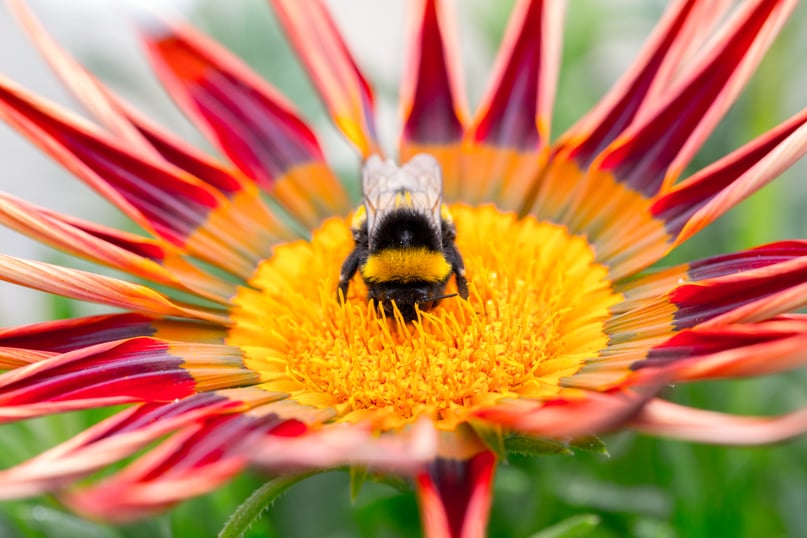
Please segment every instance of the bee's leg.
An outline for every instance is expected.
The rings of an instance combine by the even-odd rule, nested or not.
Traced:
[[[447,259],[451,264],[453,272],[455,276],[458,293],[464,299],[468,299],[468,293],[467,282],[465,275],[464,261],[458,249],[454,243],[451,243],[446,246],[444,252]]]
[[[337,294],[337,298],[341,301],[346,300],[350,280],[355,274],[358,268],[360,257],[358,249],[354,249],[345,260],[341,268]]]

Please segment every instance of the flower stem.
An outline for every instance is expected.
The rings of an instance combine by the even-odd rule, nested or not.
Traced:
[[[217,538],[241,538],[249,528],[274,502],[277,498],[293,485],[309,477],[323,471],[314,471],[300,474],[281,476],[269,481],[254,491],[247,500],[238,507],[231,515],[219,533]]]

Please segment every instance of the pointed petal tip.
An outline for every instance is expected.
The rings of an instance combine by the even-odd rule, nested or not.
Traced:
[[[461,138],[467,118],[467,107],[459,68],[461,64],[458,55],[456,38],[452,32],[455,23],[453,12],[446,3],[433,0],[424,0],[410,3],[409,45],[408,58],[401,84],[400,97],[401,114],[404,120],[401,144],[405,146],[414,145],[419,146],[428,145],[443,146],[458,142]],[[408,151],[404,147],[400,153]]]
[[[335,124],[343,134],[359,151],[363,158],[376,154],[381,154],[374,117],[374,95],[369,84],[359,69],[328,10],[320,0],[314,0],[304,3],[287,0],[271,0],[272,5],[282,26],[308,72]],[[316,35],[318,39],[308,39],[312,35]]]
[[[549,128],[558,74],[562,23],[564,12],[563,3],[546,0],[521,0],[516,6],[511,17],[496,60],[491,81],[474,120],[466,135],[469,140],[505,148],[527,151],[533,151],[548,144]]]
[[[769,417],[753,417],[739,416],[687,407],[654,398],[631,422],[629,427],[646,434],[682,440],[722,445],[760,445],[782,442],[804,435],[807,431],[807,407],[784,415]]]
[[[417,477],[417,488],[425,535],[431,538],[483,538],[486,534],[491,498],[491,488],[496,465],[496,457],[491,451],[483,451],[463,460],[440,458],[434,461],[425,472],[420,473]]]

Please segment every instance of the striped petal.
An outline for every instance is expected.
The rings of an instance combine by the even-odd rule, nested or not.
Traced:
[[[684,72],[675,74],[682,51],[691,47],[687,41],[693,34],[702,37],[725,6],[708,2],[674,4],[649,43],[662,45],[660,50],[646,49],[638,68],[620,83],[615,91],[591,117],[583,120],[562,140],[538,186],[536,196],[530,211],[539,217],[564,223],[575,233],[585,233],[596,247],[598,261],[609,266],[612,278],[618,280],[650,266],[666,254],[675,240],[673,233],[650,209],[660,191],[666,191],[734,99],[793,6],[789,1],[757,0],[748,3],[722,28],[721,39],[713,39],[695,63]],[[662,88],[660,81],[674,81],[671,88]],[[708,21],[700,24],[701,16]]]
[[[685,284],[670,292],[670,300],[676,306],[675,325],[678,329],[700,325],[718,326],[722,324],[757,321],[800,308],[807,304],[807,258],[801,257],[793,260],[762,268],[702,281],[695,284]]]
[[[290,230],[289,223],[292,219],[269,208],[262,198],[261,192],[253,181],[236,169],[217,161],[163,129],[123,102],[116,99],[116,104],[130,121],[157,152],[160,158],[197,178],[219,191],[227,198],[228,202],[209,214],[207,226],[215,228],[219,227],[231,234],[236,231],[241,240],[250,241],[251,249],[257,252],[269,253],[271,245],[295,235]]]
[[[754,377],[787,371],[803,366],[807,363],[807,318],[803,315],[786,316],[752,324],[741,324],[718,327],[697,328],[682,331],[663,343],[650,350],[645,360],[634,364],[635,368],[666,366],[672,370],[677,380],[686,381],[720,378]]]
[[[521,209],[548,156],[549,130],[559,63],[563,10],[563,3],[553,0],[520,0],[511,16],[493,71],[492,79],[473,122],[465,134],[466,142],[461,199],[468,202],[493,201],[505,209]]]
[[[203,322],[188,320],[170,320],[132,313],[101,315],[44,322],[18,327],[0,329],[0,346],[28,351],[39,351],[51,354],[69,352],[104,343],[144,336],[151,336],[164,340],[195,342],[202,344],[223,344],[227,331],[223,326]]]
[[[39,494],[65,486],[106,466],[122,460],[168,434],[181,428],[190,426],[206,418],[232,414],[243,410],[245,406],[242,401],[228,397],[223,393],[203,393],[168,404],[156,403],[140,404],[122,411],[49,450],[19,465],[0,472],[0,498],[8,499]]]
[[[21,259],[0,254],[0,279],[16,284],[82,301],[94,302],[147,314],[197,319],[225,325],[229,322],[222,312],[200,307],[187,306],[170,300],[162,294],[144,286],[96,274],[35,261]]]
[[[215,211],[228,205],[227,199],[219,192],[195,178],[144,153],[131,150],[87,124],[79,118],[53,107],[15,87],[10,82],[0,80],[0,116],[26,135],[35,143],[118,207],[141,226],[169,242],[210,263],[245,278],[249,277],[258,261],[264,257],[268,246],[280,239],[266,230],[259,237],[246,237],[241,231],[237,217],[226,211]],[[287,230],[283,230],[287,239],[294,236]]]
[[[638,352],[643,345],[645,350],[666,340],[675,331],[698,326],[716,327],[731,323],[744,323],[762,320],[796,309],[807,303],[804,291],[807,287],[807,241],[786,241],[732,254],[716,256],[642,277],[626,285],[625,292],[629,309],[617,307],[618,314],[606,323],[606,330],[612,337],[608,352],[616,355],[623,343]]]
[[[621,389],[604,392],[579,391],[574,389],[569,390],[568,395],[544,402],[521,400],[508,400],[489,408],[478,411],[475,415],[480,419],[520,433],[556,439],[572,439],[610,431],[620,427],[642,407],[661,387],[668,378],[665,372],[652,372],[647,377],[635,378],[630,382],[635,384],[631,389],[626,382]]]
[[[455,14],[449,3],[436,0],[420,0],[411,2],[407,42],[410,47],[400,90],[401,115],[403,119],[403,128],[399,148],[399,162],[407,162],[417,153],[428,153],[439,160],[443,175],[443,193],[446,199],[452,200],[458,198],[461,186],[461,143],[467,119],[467,107],[460,70],[461,65],[456,36],[453,31],[456,27]]]
[[[154,67],[166,88],[189,117],[242,171],[269,192],[307,227],[314,227],[326,216],[345,213],[350,209],[345,190],[327,166],[315,135],[299,117],[293,106],[274,89],[238,59],[201,34],[186,25],[164,23],[155,24],[142,34]]]
[[[792,0],[756,0],[743,6],[722,30],[710,49],[706,50],[691,70],[675,87],[664,94],[666,98],[648,112],[643,121],[632,124],[593,164],[595,168],[609,172],[630,188],[651,198],[672,184],[735,99],[795,5]]]
[[[587,168],[598,154],[620,135],[660,93],[669,89],[673,81],[678,77],[686,59],[690,58],[695,49],[702,47],[709,32],[728,7],[729,1],[700,2],[696,0],[678,0],[671,3],[665,14],[645,43],[635,64],[619,80],[597,106],[561,137],[557,144],[557,151],[562,152],[564,159],[573,159],[581,169]],[[572,185],[553,185],[543,185],[541,192],[542,197],[557,195],[568,190]],[[539,205],[547,203],[542,200]]]
[[[729,445],[758,445],[780,442],[804,434],[807,430],[807,407],[785,415],[770,417],[743,417],[691,408],[656,399],[649,402],[631,422],[632,428],[649,435],[714,444]]]
[[[20,0],[13,0],[9,2],[12,11],[45,57],[68,88],[87,110],[119,139],[153,157],[161,158],[196,177],[223,193],[229,200],[230,217],[237,222],[239,227],[247,237],[263,237],[262,231],[269,230],[276,237],[287,236],[286,226],[262,202],[253,183],[239,172],[228,168],[159,127],[114,95],[52,39],[24,2]],[[215,220],[214,214],[210,220]]]
[[[486,451],[477,454],[466,460],[439,458],[430,464],[425,472],[420,473],[417,477],[418,494],[425,533],[428,538],[481,538],[486,536],[486,526],[490,504],[491,489],[496,460],[492,452]]]
[[[604,390],[621,382],[632,368],[641,367],[647,359],[662,352],[654,349],[674,340],[676,332],[695,326],[697,331],[722,330],[731,331],[731,324],[762,320],[790,310],[802,301],[799,295],[805,277],[797,267],[806,263],[807,243],[800,241],[784,241],[741,252],[717,256],[646,274],[617,285],[615,289],[626,297],[623,302],[612,307],[612,317],[606,324],[606,331],[609,335],[609,345],[597,357],[589,359],[582,370],[567,380],[569,386],[594,390]],[[777,274],[783,275],[782,287],[757,284],[766,272]],[[799,360],[796,356],[782,359],[781,370]],[[682,348],[680,358],[684,360],[686,351]],[[735,277],[740,283],[730,284]],[[774,346],[770,353],[778,353]],[[773,282],[780,283],[777,276]]]
[[[409,475],[413,474],[435,458],[437,447],[437,433],[429,420],[421,420],[403,430],[378,435],[369,424],[347,424],[343,423],[327,424],[320,429],[312,430],[303,437],[265,438],[244,445],[245,452],[251,463],[273,472],[287,472],[293,470],[325,469],[348,465],[356,465],[376,471]]]
[[[148,143],[123,115],[115,107],[108,98],[108,91],[56,42],[39,22],[24,0],[9,0],[7,4],[21,26],[26,32],[61,79],[87,110],[118,137],[144,151],[151,150]]]
[[[0,346],[0,370],[5,370],[17,368],[29,364],[40,361],[53,356],[53,353],[45,351],[39,351]]]
[[[612,312],[618,314],[648,305],[679,285],[738,273],[751,269],[762,268],[807,256],[807,242],[798,240],[771,243],[744,251],[714,256],[653,272],[649,272],[625,282],[618,283],[616,288],[625,298],[623,302],[612,307]]]
[[[287,420],[269,412],[258,415],[248,414],[235,414],[207,417],[204,421],[186,426],[120,472],[88,488],[68,492],[62,499],[73,509],[87,516],[120,522],[141,518],[165,510],[180,501],[209,492],[228,480],[245,467],[247,459],[244,455],[244,439],[252,439],[257,435],[282,438],[303,434],[307,427],[295,419]]]
[[[664,220],[668,231],[675,237],[675,244],[680,244],[699,231],[761,187],[774,179],[807,153],[807,108],[786,122],[675,186],[653,204],[651,211],[655,216]]]
[[[240,348],[213,344],[181,343],[141,337],[127,340],[99,344],[64,353],[5,373],[0,376],[0,417],[6,421],[70,410],[141,401],[150,402],[167,402],[203,391],[258,383],[258,374],[244,367]]]
[[[637,62],[623,76],[593,110],[585,116],[557,141],[554,153],[531,198],[525,202],[529,212],[548,220],[567,223],[574,231],[589,233],[598,244],[598,251],[624,252],[622,245],[611,247],[603,244],[617,241],[642,223],[620,221],[628,215],[641,215],[648,202],[631,191],[627,192],[610,177],[587,173],[592,161],[632,123],[649,98],[652,88],[667,85],[669,76],[679,68],[679,61],[688,43],[701,43],[703,36],[696,29],[708,27],[718,13],[711,13],[704,7],[718,2],[699,2],[695,0],[680,0],[672,3],[639,54]],[[615,239],[596,237],[601,234],[607,234],[609,229],[618,229]],[[596,200],[596,204],[586,203],[590,200]]]
[[[284,30],[306,68],[313,83],[323,100],[335,124],[349,141],[357,148],[363,158],[382,153],[378,144],[373,112],[374,100],[371,88],[358,68],[328,11],[320,0],[310,0],[304,3],[291,0],[270,0]]]
[[[168,245],[74,219],[46,210],[0,192],[0,223],[27,235],[41,242],[70,253],[173,288],[193,293],[220,303],[228,303],[227,298],[235,294],[235,286],[206,274],[175,253]]]

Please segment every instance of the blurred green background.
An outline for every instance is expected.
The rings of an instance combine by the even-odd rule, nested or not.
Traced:
[[[721,448],[646,438],[626,432],[606,438],[611,456],[581,453],[574,456],[512,457],[497,473],[489,534],[495,537],[527,537],[556,522],[581,514],[597,514],[600,523],[570,535],[602,537],[798,537],[807,535],[807,439],[764,448]],[[559,134],[592,106],[629,63],[664,8],[664,2],[641,0],[572,0],[568,9],[562,71],[553,130]],[[293,487],[249,530],[248,537],[377,537],[420,536],[415,497],[382,484],[367,483],[354,502],[350,499],[348,474],[342,470],[317,475]],[[203,1],[185,3],[186,14],[194,23],[229,47],[291,97],[322,134],[329,156],[344,178],[355,177],[356,159],[328,125],[322,109],[262,0]],[[235,508],[266,480],[262,475],[246,474],[216,492],[185,503],[165,515],[140,523],[117,527],[84,521],[63,510],[50,498],[0,503],[0,537],[214,537]],[[750,85],[696,158],[693,170],[709,163],[789,117],[807,103],[807,72],[804,61],[807,9],[802,5],[772,48]],[[807,166],[801,163],[671,255],[665,265],[787,238],[804,238],[807,231]],[[395,131],[397,80],[400,64],[400,20],[388,16],[374,24],[373,16],[385,15],[383,3],[366,0],[357,3],[340,2],[337,15],[359,60],[376,86],[384,132],[389,143]],[[807,404],[807,374],[798,372],[754,381],[708,383],[670,388],[668,398],[697,407],[748,414],[776,414]],[[135,59],[117,57],[98,37],[96,45],[83,43],[76,54],[108,83],[200,145],[205,145],[169,107],[154,83],[129,69]],[[476,1],[464,3],[462,32],[471,100],[479,97],[512,3]],[[91,425],[109,411],[89,411],[0,427],[0,465],[5,467],[44,450]],[[38,294],[29,296],[53,318],[92,312],[84,306]],[[363,45],[386,35],[396,37],[388,48]],[[0,324],[11,325],[27,321],[12,318],[13,307],[5,309]],[[43,249],[41,259],[66,263],[65,256]],[[0,188],[14,191],[9,180],[0,179]],[[47,23],[48,2],[39,9]]]

